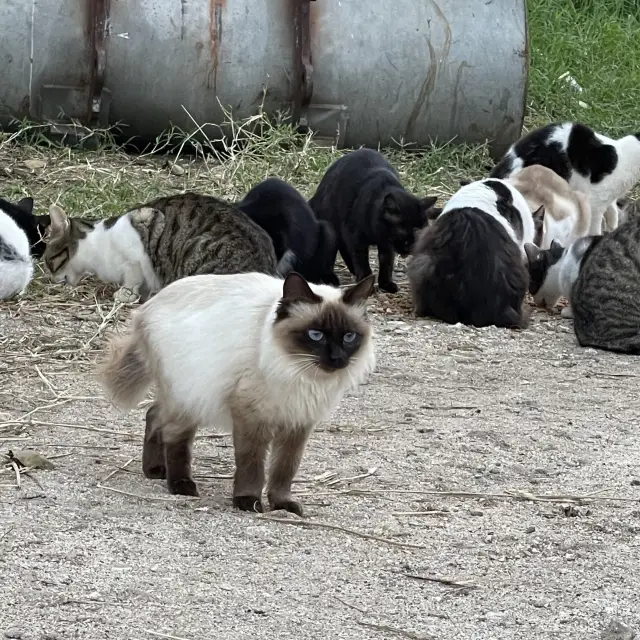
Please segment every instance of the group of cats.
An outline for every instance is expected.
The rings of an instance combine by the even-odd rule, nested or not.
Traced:
[[[478,326],[524,327],[523,307],[527,287],[540,305],[552,307],[562,294],[569,297],[580,344],[640,354],[640,219],[618,223],[627,216],[621,200],[640,178],[640,139],[637,135],[611,140],[576,122],[539,128],[515,143],[486,179],[464,183],[442,208],[436,207],[436,197],[419,198],[405,190],[395,169],[377,151],[362,149],[346,154],[330,166],[309,202],[287,183],[273,177],[257,185],[237,204],[192,192],[160,198],[113,218],[96,221],[69,217],[55,204],[46,216],[34,216],[31,198],[13,204],[0,199],[0,299],[23,291],[33,276],[32,256],[42,257],[54,281],[76,285],[86,272],[121,286],[114,296],[121,302],[145,301],[134,315],[128,334],[111,338],[99,374],[104,388],[115,405],[132,408],[155,386],[154,401],[147,412],[142,468],[146,477],[166,479],[171,494],[199,495],[191,473],[191,449],[197,427],[208,424],[233,434],[236,467],[232,501],[239,509],[261,511],[264,482],[270,507],[302,514],[302,506],[292,498],[291,486],[312,427],[329,416],[345,394],[366,379],[375,366],[373,339],[365,303],[375,287],[368,260],[369,246],[377,246],[379,262],[378,287],[394,294],[393,270],[396,253],[410,257],[407,267],[416,314]],[[333,268],[338,250],[357,283],[341,289]],[[264,462],[270,449],[268,474]]]

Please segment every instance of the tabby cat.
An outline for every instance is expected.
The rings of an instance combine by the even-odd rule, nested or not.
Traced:
[[[373,276],[345,289],[309,284],[294,271],[284,280],[263,274],[205,275],[185,278],[166,287],[135,313],[129,336],[113,338],[100,375],[109,397],[119,406],[133,408],[144,397],[149,387],[155,383],[155,400],[147,412],[142,471],[150,478],[166,478],[171,494],[198,495],[191,473],[191,449],[197,427],[210,426],[233,434],[236,467],[232,501],[238,509],[262,511],[262,495],[265,478],[265,458],[269,447],[271,458],[266,485],[268,500],[273,509],[283,509],[302,515],[302,506],[291,495],[291,485],[313,426],[330,415],[345,393],[356,388],[374,368],[375,358],[371,327],[366,317],[366,301],[374,286]]]
[[[146,299],[168,283],[190,275],[213,273],[234,273],[257,271],[275,275],[277,262],[272,241],[267,233],[236,207],[214,197],[189,192],[156,199],[129,211],[120,216],[98,221],[68,217],[59,206],[50,207],[51,225],[44,260],[55,281],[76,285],[86,272],[94,274],[101,280],[121,285],[114,298],[121,302],[132,302],[139,298]]]
[[[415,233],[428,223],[427,213],[436,202],[436,197],[419,198],[404,189],[397,172],[382,154],[370,149],[363,148],[343,155],[329,167],[309,203],[318,218],[332,223],[337,235],[338,249],[348,269],[359,281],[371,274],[369,259],[369,246],[377,245],[379,262],[378,284],[381,289],[393,293],[398,292],[398,285],[393,280],[393,271],[396,253],[405,256],[409,254],[415,240]]]
[[[582,346],[640,355],[640,219],[635,218],[621,225],[614,231],[605,235],[582,261],[579,274],[571,292],[571,305],[573,310],[574,328],[578,341]]]

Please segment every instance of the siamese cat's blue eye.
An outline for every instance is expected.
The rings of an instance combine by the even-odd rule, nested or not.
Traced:
[[[356,338],[356,333],[354,332],[347,332],[349,333],[345,333],[343,337],[343,341],[346,343],[353,343]]]
[[[322,340],[324,338],[324,334],[322,331],[310,329],[309,331],[308,329],[308,335],[311,339],[312,340],[317,342]]]

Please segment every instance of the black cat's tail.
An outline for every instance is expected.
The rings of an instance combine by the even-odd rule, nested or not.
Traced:
[[[295,270],[298,262],[297,256],[291,249],[287,249],[282,256],[278,263],[276,267],[276,271],[279,276],[284,278],[291,272]]]

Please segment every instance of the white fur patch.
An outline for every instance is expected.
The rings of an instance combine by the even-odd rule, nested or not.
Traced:
[[[0,209],[0,236],[5,244],[9,245],[17,252],[21,260],[0,261],[0,299],[6,299],[25,290],[33,276],[33,264],[31,260],[29,242],[26,234],[9,215]]]
[[[58,279],[66,278],[71,284],[75,284],[85,273],[93,274],[103,281],[121,285],[133,291],[139,291],[143,285],[151,294],[158,291],[161,285],[139,235],[131,223],[128,213],[119,218],[113,226],[106,228],[103,221],[98,222],[93,229],[78,244],[78,249],[65,266],[57,275]]]
[[[501,224],[515,243],[519,246],[524,258],[524,244],[533,242],[535,234],[535,228],[532,214],[527,203],[521,193],[505,180],[499,180],[495,178],[490,178],[470,183],[460,188],[449,200],[444,207],[441,216],[457,209],[470,207],[479,209],[490,215]],[[512,226],[499,212],[497,206],[498,196],[492,188],[485,184],[488,179],[503,183],[511,193],[514,205],[520,214],[523,228],[523,239],[518,238]]]

